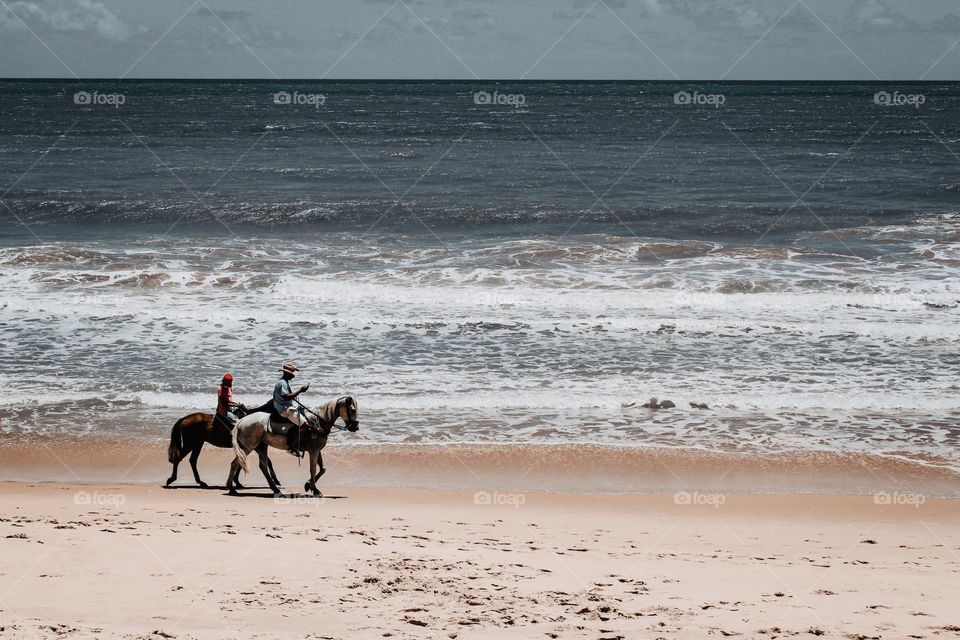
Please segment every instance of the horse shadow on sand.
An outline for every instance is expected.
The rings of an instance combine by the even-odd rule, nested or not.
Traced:
[[[321,501],[326,499],[330,500],[337,499],[346,499],[350,496],[334,495],[316,495],[304,493],[284,493],[276,494],[259,492],[262,491],[270,491],[270,487],[265,486],[263,487],[245,487],[245,491],[238,491],[234,496],[239,497],[268,498],[276,500],[293,499],[307,499]],[[163,486],[162,488],[168,490],[184,490],[217,491],[223,492],[228,491],[228,487],[221,485],[191,486],[186,485],[178,486]]]

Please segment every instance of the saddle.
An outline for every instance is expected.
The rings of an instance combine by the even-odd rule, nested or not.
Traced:
[[[267,402],[260,406],[248,411],[249,414],[256,413],[269,413],[269,421],[268,432],[282,435],[287,433],[294,424],[286,418],[281,415],[277,412],[272,400],[268,400]]]
[[[266,403],[254,409],[248,411],[248,413],[269,413],[268,430],[269,433],[283,435],[287,435],[288,452],[298,458],[303,458],[303,452],[299,449],[300,439],[299,427],[296,424],[279,414],[276,410],[272,400],[268,400]],[[309,431],[312,427],[305,425],[304,430]]]
[[[287,434],[290,429],[296,425],[286,418],[277,414],[270,414],[268,432],[271,433],[283,435]]]

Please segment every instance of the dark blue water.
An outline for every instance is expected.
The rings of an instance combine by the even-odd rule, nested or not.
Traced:
[[[37,430],[96,434],[118,428],[103,408],[122,408],[128,432],[162,440],[168,424],[188,410],[210,408],[218,376],[233,370],[241,399],[263,401],[281,361],[298,360],[320,401],[346,391],[360,398],[369,442],[546,441],[717,448],[755,452],[808,449],[876,452],[959,464],[960,292],[960,86],[953,84],[388,83],[142,82],[1,82],[0,87],[0,287],[1,432],[16,434]],[[878,105],[876,93],[923,97],[923,105]],[[722,98],[722,106],[676,104],[678,92]],[[678,409],[653,413],[637,406],[651,396],[673,399]],[[273,102],[279,91],[317,98],[300,105]],[[79,90],[122,104],[75,104]],[[506,95],[505,104],[477,104],[478,91]],[[710,410],[691,410],[688,402],[706,402]]]
[[[423,231],[421,223],[444,230],[501,225],[511,234],[528,225],[533,233],[562,233],[579,220],[577,229],[674,238],[756,239],[763,232],[784,242],[804,230],[907,223],[918,214],[955,212],[958,202],[958,160],[950,146],[960,145],[960,86],[954,84],[806,83],[772,84],[573,83],[399,83],[153,82],[100,83],[0,82],[0,173],[5,187],[16,183],[4,201],[18,216],[53,233],[62,225],[108,223],[161,224],[227,222],[302,229],[390,224]],[[873,99],[877,91],[924,95],[922,106],[878,106]],[[474,103],[477,90],[524,96],[522,108]],[[123,94],[123,106],[74,104],[76,91]],[[677,91],[724,95],[722,107],[674,104]],[[322,106],[274,104],[277,91],[324,96]],[[4,234],[23,231],[10,224]]]

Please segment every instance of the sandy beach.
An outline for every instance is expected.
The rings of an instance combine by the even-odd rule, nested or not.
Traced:
[[[958,203],[960,83],[959,15],[940,3],[871,2],[552,2],[158,3],[74,0],[0,3],[0,205],[0,640],[364,638],[664,640],[822,638],[845,640],[960,639],[960,213]],[[323,433],[267,438],[284,495],[272,496],[254,456],[236,498],[222,487],[237,453],[225,431],[195,414],[270,407]],[[281,450],[295,444],[321,458],[320,497],[301,495],[312,465]],[[255,451],[267,426],[262,412],[235,426],[237,446]]]
[[[878,501],[874,496],[680,494],[619,496],[530,493],[474,493],[338,487],[321,499],[293,495],[277,501],[261,488],[230,499],[222,491],[130,485],[80,485],[5,483],[0,486],[4,508],[0,526],[0,638],[489,638],[703,638],[708,637],[947,638],[960,636],[954,593],[960,568],[960,503],[930,499]]]

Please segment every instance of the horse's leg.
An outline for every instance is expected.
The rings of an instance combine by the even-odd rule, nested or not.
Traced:
[[[197,462],[205,442],[203,439],[200,439],[198,444],[192,450],[189,461],[197,484],[202,488],[208,488],[208,485],[201,480],[199,474],[197,466]]]
[[[174,482],[177,480],[177,471],[179,463],[182,460],[183,456],[178,456],[176,460],[172,464],[172,473],[170,477],[166,481],[166,486],[170,486]]]
[[[167,479],[166,483],[167,487],[177,480],[178,472],[177,474],[179,464],[187,455],[191,447],[185,446],[179,450],[176,456],[176,460],[172,463],[173,467],[171,476]],[[180,435],[185,439],[189,437],[189,433],[185,436]],[[188,443],[184,442],[184,446]]]
[[[259,459],[259,466],[271,489],[275,495],[281,493],[279,487],[274,481],[269,472],[268,459],[268,446],[266,442],[261,442],[256,449]]]
[[[267,458],[267,463],[270,473],[270,474],[274,481],[276,485],[280,486],[283,484],[279,480],[275,472],[274,467],[272,463],[272,459]]]
[[[234,471],[233,482],[236,488],[241,490],[246,488],[241,484],[239,479],[241,468],[238,462],[235,473]]]
[[[323,463],[322,455],[322,451],[318,451],[318,461],[319,469],[317,474],[314,480],[314,484],[325,472],[325,467]]]
[[[234,486],[240,486],[235,481],[241,469],[240,463],[238,459],[236,457],[231,463],[230,470],[228,474],[227,483],[228,495],[238,495]]]
[[[309,477],[304,486],[304,490],[312,492],[315,496],[320,494],[320,493],[315,484],[315,477],[317,474],[317,459],[319,454],[319,450],[309,450]]]
[[[316,481],[325,473],[325,469],[323,463],[321,450],[316,451],[316,460],[311,453],[311,479],[305,486],[305,490],[310,490],[307,485],[311,485],[314,495],[323,495],[316,486]],[[315,470],[315,463],[319,466],[319,470]]]

